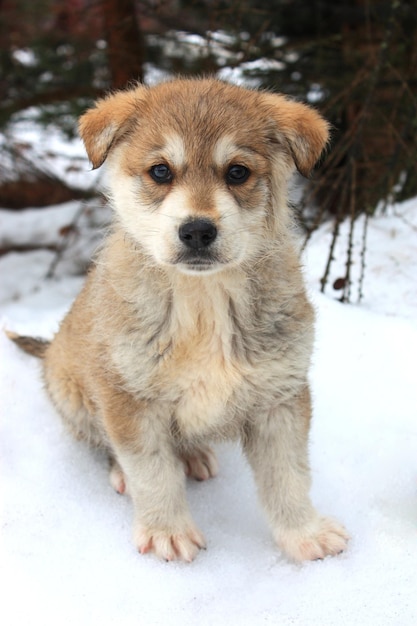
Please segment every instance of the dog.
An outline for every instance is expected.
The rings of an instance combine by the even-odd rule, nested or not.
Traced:
[[[151,87],[141,85],[106,96],[80,118],[79,131],[94,169],[106,162],[106,177],[115,220],[81,291],[51,342],[9,335],[27,351],[43,358],[45,386],[53,403],[74,435],[106,450],[110,459],[110,482],[119,493],[130,493],[134,507],[133,541],[140,553],[154,552],[160,559],[192,561],[207,542],[193,521],[186,502],[186,475],[201,481],[215,476],[219,468],[211,441],[239,438],[254,475],[260,498],[277,545],[292,561],[315,560],[344,551],[349,535],[337,521],[317,514],[309,498],[310,478],[307,447],[311,413],[308,374],[313,341],[314,314],[305,292],[287,192],[288,182],[295,169],[308,176],[328,142],[328,124],[314,109],[278,94],[250,90],[211,78],[177,79]]]

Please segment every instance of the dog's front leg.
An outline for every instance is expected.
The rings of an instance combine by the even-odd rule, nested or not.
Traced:
[[[141,554],[153,551],[157,556],[166,560],[181,559],[185,561],[193,561],[200,548],[206,547],[204,537],[194,524],[186,502],[185,479],[183,463],[175,451],[170,433],[169,421],[162,411],[137,402],[127,394],[114,393],[104,412],[105,425],[113,449],[113,453],[123,473],[127,491],[131,495],[134,506],[134,518],[133,539]]]
[[[268,414],[256,418],[247,429],[244,445],[248,459],[253,469],[261,500],[264,506],[273,530],[274,537],[281,549],[292,559],[298,561],[320,559],[328,555],[338,554],[346,548],[348,536],[344,528],[336,521],[319,515],[311,503],[309,495],[310,481],[307,447],[310,415],[311,411],[308,386],[290,403],[279,405],[270,410]]]

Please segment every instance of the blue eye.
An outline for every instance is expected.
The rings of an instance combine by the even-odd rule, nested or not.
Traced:
[[[228,170],[226,174],[226,181],[228,184],[237,185],[241,184],[247,181],[250,175],[250,170],[246,167],[242,165],[231,165]]]
[[[149,173],[151,177],[155,182],[160,183],[166,183],[172,181],[173,175],[170,169],[167,165],[163,164],[158,164],[150,168]]]

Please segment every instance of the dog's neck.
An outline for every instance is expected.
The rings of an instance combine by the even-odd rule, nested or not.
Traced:
[[[108,239],[97,261],[97,270],[102,277],[103,283],[110,284],[121,299],[137,308],[147,301],[147,308],[157,327],[164,326],[168,320],[175,320],[175,326],[183,332],[199,326],[206,331],[214,330],[214,326],[224,323],[228,326],[231,320],[235,324],[247,326],[251,317],[250,311],[259,298],[263,299],[264,282],[276,282],[280,274],[281,256],[286,256],[290,253],[285,244],[280,245],[279,250],[271,249],[270,254],[264,254],[250,264],[226,267],[216,273],[192,275],[183,273],[175,266],[159,266],[131,239],[122,230],[116,229]],[[294,258],[285,261],[294,263]],[[131,279],[137,275],[137,281]],[[261,282],[259,276],[264,276]]]
[[[224,325],[230,314],[230,308],[235,307],[234,303],[239,302],[239,308],[243,307],[247,299],[247,277],[240,268],[227,268],[216,273],[205,276],[188,275],[175,270],[168,272],[171,286],[172,312],[182,327],[193,327],[197,325],[203,325],[205,330],[214,331],[217,325]]]

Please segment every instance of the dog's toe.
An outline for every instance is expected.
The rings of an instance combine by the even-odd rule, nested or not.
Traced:
[[[344,527],[335,520],[329,518],[317,516],[312,522],[298,529],[288,529],[276,533],[276,539],[279,546],[293,561],[315,560],[322,559],[328,556],[333,556],[342,552],[346,549],[349,538],[348,534]]]
[[[194,526],[190,526],[186,528],[181,532],[171,532],[166,530],[149,529],[141,526],[136,529],[134,539],[138,549],[141,554],[152,552],[158,557],[166,561],[181,560],[187,562],[193,561],[200,549],[204,549],[206,545],[204,537],[200,531]]]

